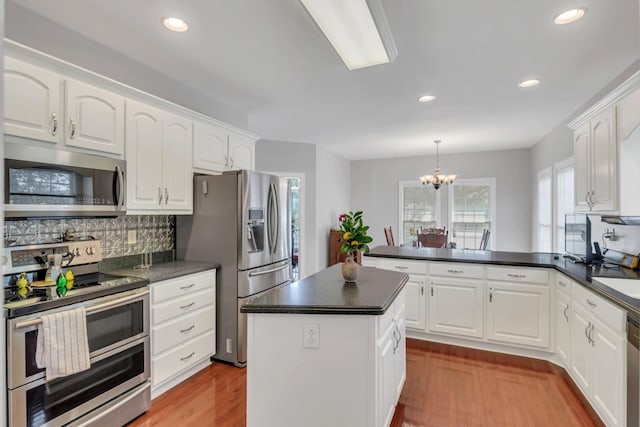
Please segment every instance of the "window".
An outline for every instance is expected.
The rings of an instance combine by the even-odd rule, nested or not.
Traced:
[[[416,239],[416,230],[427,228],[435,228],[437,225],[439,206],[439,198],[436,190],[431,186],[424,186],[418,181],[401,181],[399,185],[401,229],[400,233],[401,237],[400,243],[412,244]]]
[[[473,249],[479,249],[484,229],[491,232],[487,249],[494,247],[495,235],[493,227],[495,223],[495,178],[487,178],[485,179],[458,179],[449,189],[449,200],[451,216],[449,226],[449,241],[455,243],[458,249],[466,248]]]
[[[537,250],[543,252],[552,252],[552,193],[552,168],[550,167],[538,172],[537,187]]]
[[[574,212],[574,167],[573,158],[570,158],[554,165],[555,201],[554,229],[555,231],[553,252],[565,253],[565,214]]]

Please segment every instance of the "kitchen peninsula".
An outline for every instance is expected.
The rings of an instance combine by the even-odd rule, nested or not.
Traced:
[[[361,426],[389,426],[406,376],[404,313],[405,301],[404,286],[408,279],[407,274],[365,267],[361,270],[356,284],[345,284],[338,264],[301,280],[276,289],[244,305],[240,311],[248,314],[247,417],[247,426],[317,426],[338,425]]]

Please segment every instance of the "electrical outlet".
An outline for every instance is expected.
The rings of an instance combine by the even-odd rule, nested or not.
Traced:
[[[319,324],[315,323],[305,323],[303,328],[304,332],[303,337],[303,348],[319,348],[320,344],[319,335]]]
[[[226,352],[230,354],[231,352],[232,354],[232,340],[228,338],[227,340],[226,338]]]
[[[137,242],[137,232],[134,228],[134,230],[128,230],[127,237],[127,243],[130,245],[136,244]]]

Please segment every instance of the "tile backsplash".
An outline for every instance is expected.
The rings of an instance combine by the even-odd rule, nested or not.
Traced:
[[[175,247],[175,216],[167,215],[132,215],[113,218],[69,218],[47,219],[9,220],[4,221],[4,239],[10,241],[15,240],[14,245],[22,245],[57,242],[61,241],[66,230],[73,230],[76,237],[84,239],[92,237],[102,241],[103,258],[114,258],[151,252],[172,251]],[[129,231],[134,231],[136,243],[128,244]]]

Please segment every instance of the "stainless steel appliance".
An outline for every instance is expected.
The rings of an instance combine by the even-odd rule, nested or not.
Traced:
[[[190,217],[182,216],[177,218],[176,229],[176,246],[178,259],[217,262],[221,264],[218,274],[216,324],[216,354],[214,358],[233,363],[238,367],[246,366],[246,315],[239,312],[239,307],[247,300],[291,280],[290,223],[288,201],[288,182],[278,177],[250,171],[232,171],[216,176],[197,176],[194,180],[194,214]]]
[[[4,279],[4,310],[7,334],[7,357],[8,417],[6,421],[10,426],[111,425],[122,425],[146,411],[150,405],[149,298],[148,281],[138,278],[107,275],[98,272],[97,264],[101,259],[100,241],[91,240],[63,243],[5,248],[6,272]],[[46,381],[45,370],[37,367],[35,360],[38,326],[43,315],[80,307],[85,307],[87,315],[87,329],[91,366],[88,370],[69,376]],[[25,271],[31,282],[41,281],[46,274],[48,257],[62,255],[62,271],[72,270],[75,276],[65,296],[60,297],[52,286],[22,288],[17,286],[16,275]]]
[[[5,217],[90,216],[117,216],[125,213],[125,161],[97,156],[29,146],[12,143],[5,143],[5,174],[4,209]]]
[[[632,427],[636,427],[640,426],[640,315],[636,313],[628,312],[627,319],[627,426]]]

